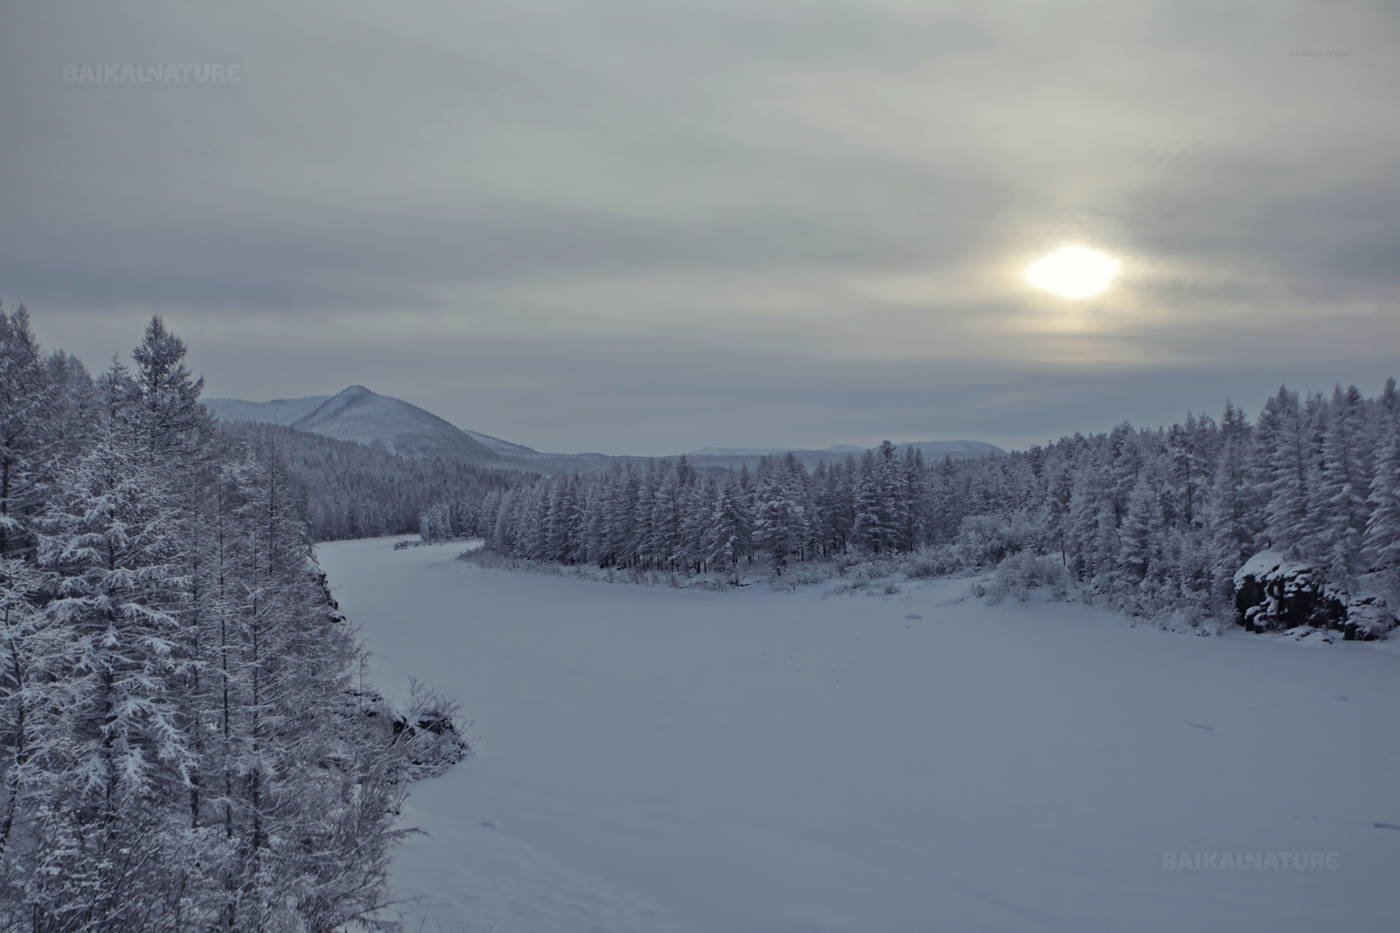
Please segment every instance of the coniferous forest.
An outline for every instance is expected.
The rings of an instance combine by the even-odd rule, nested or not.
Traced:
[[[484,496],[477,508],[440,504],[423,515],[422,534],[429,539],[480,533],[491,551],[526,560],[672,574],[712,574],[736,583],[755,567],[777,577],[798,570],[804,580],[819,580],[827,570],[859,579],[895,572],[924,577],[970,568],[996,570],[993,586],[1022,594],[1037,585],[1141,616],[1192,626],[1241,620],[1235,577],[1255,554],[1306,573],[1309,583],[1351,611],[1347,637],[1377,637],[1392,626],[1400,583],[1400,395],[1392,378],[1377,398],[1367,398],[1355,387],[1305,397],[1281,387],[1254,420],[1228,402],[1220,420],[1194,414],[1165,429],[1136,429],[1124,423],[1103,434],[1077,435],[1002,457],[926,463],[915,448],[900,454],[889,441],[858,458],[808,471],[792,454],[767,458],[757,468],[699,473],[683,457],[593,476],[561,475]]]
[[[71,355],[41,352],[22,309],[0,315],[0,864],[0,929],[44,931],[334,930],[350,922],[376,927],[387,903],[386,874],[403,788],[424,757],[410,742],[423,710],[397,718],[361,683],[362,649],[328,593],[277,437],[216,431],[199,400],[202,385],[184,365],[184,344],[153,318],[129,366],[116,362],[94,379]]]
[[[536,479],[537,474],[481,467],[448,458],[412,458],[279,425],[234,422],[221,424],[218,429],[255,448],[274,452],[291,480],[298,508],[314,541],[326,541],[417,533],[424,509],[441,502],[478,501],[489,491],[503,490]]]

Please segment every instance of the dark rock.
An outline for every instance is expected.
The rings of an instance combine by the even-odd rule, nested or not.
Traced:
[[[429,710],[410,717],[398,715],[392,721],[392,741],[405,745],[412,778],[434,777],[441,774],[471,754],[471,744],[459,733],[451,717]]]
[[[1236,574],[1234,579],[1236,622],[1250,632],[1266,632],[1305,628],[1340,632],[1344,640],[1375,640],[1396,624],[1384,600],[1377,596],[1356,597],[1327,583],[1319,570],[1305,562],[1287,560],[1275,552],[1261,552],[1250,559]]]

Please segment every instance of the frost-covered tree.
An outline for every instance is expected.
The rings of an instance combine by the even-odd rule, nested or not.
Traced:
[[[1380,573],[1393,598],[1400,596],[1400,412],[1389,411],[1382,423],[1383,432],[1378,441],[1378,450],[1368,498],[1371,513],[1366,526],[1363,544],[1368,567]],[[1393,380],[1389,387],[1394,390]]]
[[[743,491],[736,481],[732,478],[719,486],[717,498],[707,524],[704,551],[705,559],[710,565],[727,574],[738,583],[740,562],[750,556],[752,544],[752,531]]]
[[[31,329],[28,312],[22,307],[10,314],[0,308],[0,558],[33,546],[32,518],[42,502],[60,456],[66,452],[61,440],[62,401],[52,368],[45,363]]]
[[[1319,518],[1320,538],[1312,543],[1322,552],[1330,580],[1344,586],[1351,584],[1359,566],[1366,517],[1363,507],[1366,490],[1364,449],[1359,435],[1362,428],[1361,395],[1354,387],[1345,392],[1338,387],[1334,392],[1324,437],[1321,468],[1313,504]]]
[[[352,632],[333,607],[311,551],[303,498],[284,466],[285,451],[254,449],[232,434],[215,434],[198,400],[200,384],[184,366],[184,345],[154,319],[136,353],[134,373],[115,361],[94,387],[71,356],[40,357],[23,314],[0,325],[0,455],[8,462],[4,553],[0,553],[0,928],[50,931],[331,930],[383,921],[389,851],[402,832],[393,824],[413,755],[357,701],[350,679],[362,660]]]
[[[1276,548],[1291,556],[1297,556],[1305,546],[1308,528],[1307,521],[1309,492],[1308,481],[1307,428],[1297,395],[1283,387],[1267,403],[1259,422],[1270,425],[1269,431],[1259,436],[1256,449],[1260,462],[1258,478],[1266,495],[1264,509],[1264,545]]]
[[[789,473],[780,463],[767,462],[761,467],[755,494],[752,529],[753,546],[767,555],[772,562],[775,572],[781,574],[801,540],[801,516]]]
[[[1354,388],[1304,399],[1282,386],[1253,422],[1230,402],[1220,421],[1194,414],[1165,429],[1139,429],[1123,423],[1102,434],[1076,435],[1003,457],[928,463],[888,442],[843,463],[819,463],[810,471],[793,455],[762,458],[756,472],[715,470],[701,482],[683,460],[619,466],[606,473],[573,477],[580,515],[566,524],[579,530],[578,560],[602,566],[720,573],[737,583],[740,562],[780,574],[793,563],[851,555],[888,558],[918,552],[921,567],[988,567],[1021,554],[1017,568],[1042,567],[1047,556],[1066,569],[1080,596],[1143,615],[1225,620],[1233,617],[1233,578],[1244,562],[1260,549],[1271,548],[1310,566],[1328,591],[1342,598],[1375,586],[1378,573],[1399,587],[1395,450],[1400,394],[1392,380],[1378,399],[1367,400]],[[476,500],[489,547],[516,557],[538,557],[531,536],[553,520],[536,506],[560,494],[562,479],[544,479]]]

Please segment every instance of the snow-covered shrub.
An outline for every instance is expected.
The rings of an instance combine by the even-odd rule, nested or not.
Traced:
[[[796,566],[789,572],[792,579],[800,585],[813,585],[826,582],[838,574],[832,562],[810,562]]]
[[[902,563],[903,573],[910,579],[925,579],[950,575],[962,569],[962,565],[957,551],[953,547],[945,545],[939,547],[927,548],[908,556]]]
[[[459,709],[457,702],[441,694],[420,690],[416,685],[407,710],[393,718],[391,728],[394,744],[402,751],[405,771],[410,778],[416,779],[438,776],[471,754],[471,745],[453,720]]]
[[[837,555],[833,560],[833,564],[837,573],[844,576],[850,568],[869,561],[869,555],[855,551],[848,551]]]
[[[1070,580],[1067,572],[1059,560],[1029,551],[1020,551],[1005,558],[998,565],[987,588],[987,595],[995,601],[1009,596],[1019,601],[1025,600],[1033,588],[1048,587],[1053,598],[1061,598],[1066,595]]]
[[[868,560],[853,565],[846,569],[843,575],[854,581],[870,582],[889,576],[897,572],[895,562],[883,560]]]
[[[793,565],[783,576],[769,579],[773,589],[790,592],[802,586],[809,586],[823,583],[835,576],[835,570],[832,564],[824,563],[803,563]]]
[[[465,734],[470,724],[459,727],[455,721],[460,706],[456,700],[412,682],[407,707],[397,709],[378,691],[348,691],[346,700],[370,727],[376,743],[381,743],[394,755],[393,769],[400,779],[413,780],[440,775],[456,763],[470,756],[472,748]],[[322,763],[328,767],[344,767],[344,761],[328,760]]]
[[[852,565],[845,570],[843,575],[854,581],[869,582],[883,575],[873,562],[866,561]]]
[[[1215,636],[1221,634],[1224,626],[1220,619],[1190,609],[1176,608],[1154,617],[1153,621],[1162,628],[1168,631],[1194,634],[1202,636]]]
[[[855,579],[838,585],[826,592],[828,596],[862,593],[868,595],[895,595],[902,591],[897,581],[886,579],[881,580]]]

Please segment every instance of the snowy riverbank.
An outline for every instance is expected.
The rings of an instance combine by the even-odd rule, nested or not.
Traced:
[[[374,680],[393,691],[411,674],[460,696],[478,742],[476,758],[413,790],[407,817],[430,833],[405,844],[394,873],[400,894],[419,897],[409,929],[538,933],[587,930],[767,933],[939,930],[1391,930],[1400,902],[1389,877],[1400,853],[1400,745],[1390,740],[1400,702],[1400,655],[1358,644],[1312,650],[1260,637],[1193,638],[1125,626],[1121,617],[1070,605],[987,605],[964,598],[967,581],[929,581],[888,597],[630,587],[482,569],[453,559],[461,543],[399,550],[386,539],[321,545],[320,555],[343,607],[375,651]]]

